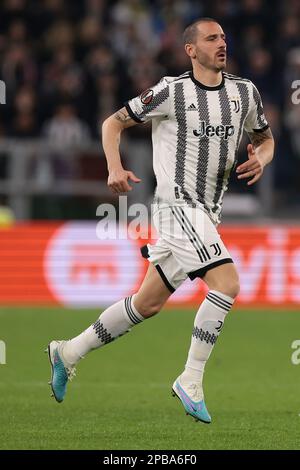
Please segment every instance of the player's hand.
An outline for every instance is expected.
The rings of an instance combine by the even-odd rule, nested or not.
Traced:
[[[255,149],[252,144],[248,144],[247,148],[248,154],[248,161],[238,166],[236,170],[238,174],[238,179],[243,179],[247,178],[252,177],[247,183],[247,185],[252,185],[258,181],[262,175],[264,166],[261,161]]]
[[[129,179],[134,182],[137,183],[141,182],[141,178],[140,180],[132,171],[123,170],[125,169],[121,168],[119,169],[110,171],[107,183],[109,187],[115,194],[119,194],[125,192],[131,191],[133,187],[129,185],[128,181]]]

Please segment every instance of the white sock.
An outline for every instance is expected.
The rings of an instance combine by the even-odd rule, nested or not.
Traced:
[[[144,317],[135,309],[133,302],[133,296],[124,299],[107,308],[100,316],[98,320],[78,336],[64,343],[62,351],[63,358],[69,365],[74,365],[89,352],[111,342],[112,341],[130,331],[130,328],[143,321]]]
[[[184,371],[180,377],[180,382],[184,385],[188,385],[192,383],[200,384],[202,390],[202,382],[205,365],[210,355],[219,335],[226,316],[232,306],[234,299],[218,291],[210,290],[202,303],[197,313],[195,318],[190,349]],[[198,398],[203,399],[203,396]]]

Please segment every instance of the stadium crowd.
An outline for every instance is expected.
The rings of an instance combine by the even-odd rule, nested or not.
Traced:
[[[272,128],[277,144],[274,167],[276,187],[284,195],[286,188],[294,188],[295,197],[300,199],[299,191],[300,181],[300,106],[292,103],[292,82],[300,79],[300,0],[279,1],[254,0],[12,0],[3,0],[1,4],[0,25],[0,77],[7,85],[7,105],[1,107],[0,124],[0,137],[34,138],[40,135],[64,144],[71,140],[94,139],[98,137],[100,121],[120,107],[124,101],[152,85],[164,75],[179,75],[191,67],[182,45],[182,31],[188,23],[201,16],[209,16],[218,19],[227,35],[229,57],[227,71],[251,79],[257,86],[263,98],[266,114]],[[139,126],[130,131],[133,138],[143,138],[150,130],[145,126]]]

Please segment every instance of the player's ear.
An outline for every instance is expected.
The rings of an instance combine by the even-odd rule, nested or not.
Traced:
[[[196,49],[194,44],[185,44],[185,50],[187,54],[191,59],[195,59],[196,57]]]

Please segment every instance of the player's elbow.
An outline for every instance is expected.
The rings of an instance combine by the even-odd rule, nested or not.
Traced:
[[[99,132],[101,136],[102,134],[102,137],[105,133],[105,132],[107,125],[107,120],[109,119],[105,119],[102,123],[103,124],[99,126]]]
[[[121,133],[123,129],[122,123],[121,123],[114,118],[114,115],[111,115],[104,120],[102,124],[101,130],[102,132],[102,136],[106,135],[108,136],[117,135]]]
[[[112,116],[110,116],[106,118],[103,122],[101,127],[102,129],[102,133],[104,133],[106,129],[110,127],[112,123]]]

